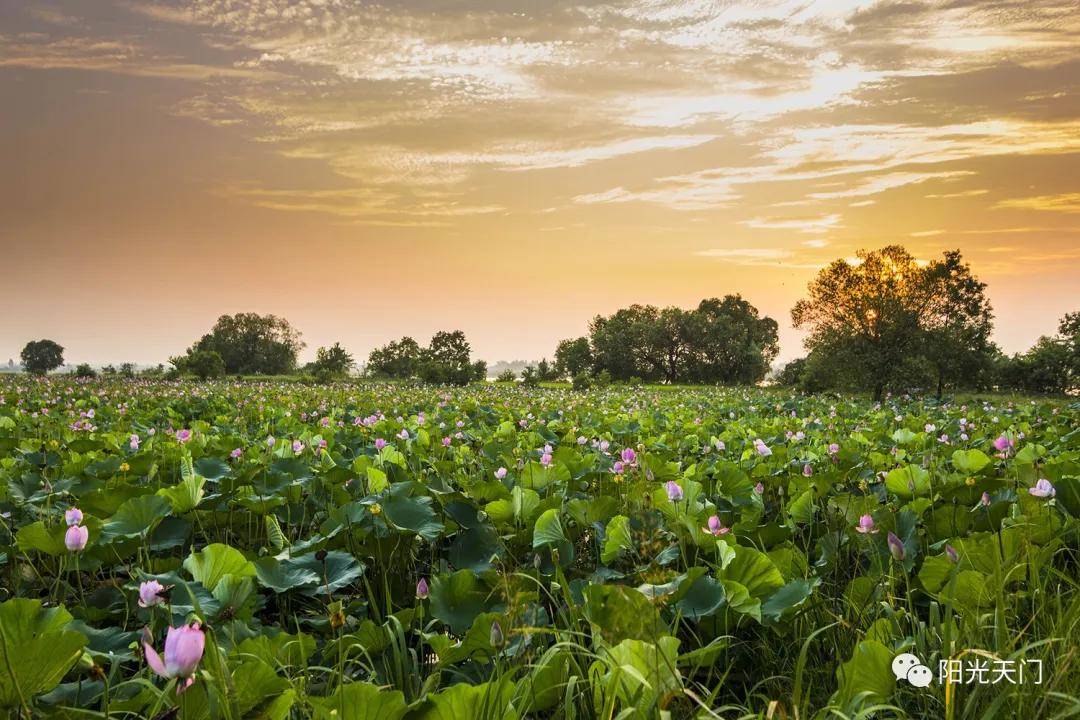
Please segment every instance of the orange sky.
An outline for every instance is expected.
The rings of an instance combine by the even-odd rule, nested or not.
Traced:
[[[461,328],[486,360],[550,357],[558,339],[584,333],[591,316],[634,302],[691,306],[703,297],[739,292],[781,323],[781,359],[802,353],[788,313],[818,267],[860,249],[900,242],[922,258],[959,247],[988,287],[997,318],[996,340],[1008,352],[1024,349],[1080,304],[1080,15],[1072,2],[979,3],[841,2],[718,3],[705,0],[606,2],[412,0],[387,4],[270,0],[10,2],[0,6],[0,241],[2,256],[0,360],[15,357],[26,340],[51,336],[67,348],[68,361],[152,363],[181,352],[223,313],[250,310],[284,315],[303,332],[309,349],[339,341],[358,356],[405,333],[424,341],[438,328]]]

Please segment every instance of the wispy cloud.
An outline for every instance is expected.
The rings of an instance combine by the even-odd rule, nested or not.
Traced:
[[[995,204],[994,208],[1020,209],[1069,213],[1080,213],[1080,193],[1063,193],[1054,195],[1044,195],[1020,198],[1013,198],[1000,201]]]
[[[838,213],[818,216],[804,217],[774,217],[754,218],[740,222],[750,227],[760,229],[785,230],[791,230],[802,233],[818,234],[826,232],[840,225],[841,217]]]

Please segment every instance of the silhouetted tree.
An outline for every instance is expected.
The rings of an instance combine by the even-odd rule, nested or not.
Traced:
[[[37,375],[44,375],[62,365],[64,361],[63,356],[64,348],[52,340],[43,339],[36,341],[31,341],[26,344],[20,354],[23,366],[27,372]]]
[[[367,368],[369,373],[377,377],[402,378],[418,377],[427,383],[465,385],[472,381],[485,379],[487,369],[484,361],[472,361],[470,357],[471,348],[462,331],[440,331],[434,335],[428,347],[422,348],[411,338],[406,337],[375,350],[370,354]]]
[[[721,383],[754,383],[763,379],[778,351],[777,324],[771,318],[759,316],[757,309],[738,295],[729,295],[722,299],[714,298],[704,300],[693,310],[636,305],[619,310],[609,317],[596,316],[590,325],[591,365],[595,373],[607,371],[613,379],[625,381],[635,378],[647,381]]]
[[[973,354],[986,352],[991,318],[989,306],[983,295],[984,285],[976,280],[957,252],[946,252],[942,259],[922,264],[901,246],[889,246],[876,251],[858,251],[859,263],[837,260],[821,271],[808,287],[809,297],[798,302],[792,310],[793,325],[811,331],[804,344],[810,352],[809,363],[817,368],[832,367],[830,385],[870,389],[879,401],[886,387],[901,387],[910,383],[933,382],[935,369],[939,385],[960,375],[957,369]]]
[[[574,339],[567,339],[560,342],[557,347],[555,354],[555,363],[557,371],[561,376],[573,377],[589,370],[592,365],[592,353],[587,336]]]
[[[178,357],[170,358],[170,362],[180,374],[191,375],[205,380],[222,376],[226,374],[226,366],[222,356],[215,350],[189,350],[187,354]]]
[[[355,365],[354,357],[336,342],[332,347],[319,347],[316,352],[316,359],[308,365],[307,370],[313,374],[319,381],[326,382],[344,377],[350,372]]]
[[[295,370],[298,352],[304,347],[300,332],[293,328],[285,319],[272,315],[261,316],[255,313],[239,313],[234,315],[224,315],[219,318],[210,332],[204,336],[192,347],[192,351],[215,351],[223,358],[227,374],[284,374]]]
[[[375,377],[395,378],[400,379],[413,377],[417,375],[421,358],[421,348],[417,342],[410,337],[404,337],[398,341],[393,341],[381,348],[377,348],[370,353],[366,369],[367,373]]]

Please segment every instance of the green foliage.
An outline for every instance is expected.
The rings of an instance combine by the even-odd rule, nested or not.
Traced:
[[[226,371],[225,361],[217,350],[200,350],[190,349],[185,355],[171,358],[170,362],[179,374],[191,375],[204,380],[223,376]]]
[[[1003,389],[1027,393],[1050,394],[1062,394],[1080,389],[1080,312],[1066,314],[1059,323],[1059,334],[1053,337],[1041,337],[1034,346],[1025,353],[1015,355],[1011,358],[999,358],[996,369],[998,385]]]
[[[793,325],[810,330],[805,345],[811,351],[801,377],[827,387],[871,390],[876,401],[886,389],[900,390],[935,387],[939,396],[946,387],[986,387],[996,350],[989,339],[992,328],[992,311],[984,293],[985,285],[976,279],[958,251],[944,252],[942,258],[922,265],[901,246],[890,246],[874,251],[859,250],[857,264],[839,259],[823,269],[809,285],[807,298],[799,301],[792,310]]]
[[[593,358],[589,338],[585,337],[580,337],[575,339],[567,339],[560,342],[555,350],[555,369],[558,376],[575,378],[581,375],[586,375],[592,370]]]
[[[769,317],[759,317],[757,309],[738,295],[729,295],[722,299],[713,298],[702,300],[698,307],[689,311],[674,307],[659,309],[653,306],[634,305],[619,310],[609,317],[598,316],[590,323],[591,363],[595,373],[607,372],[612,379],[697,383],[751,384],[763,379],[779,348],[776,322]]]
[[[319,347],[316,352],[316,359],[305,368],[313,375],[317,381],[325,383],[345,378],[355,366],[355,360],[338,342],[331,347]]]
[[[62,365],[64,361],[63,356],[64,348],[52,340],[44,339],[28,342],[21,351],[20,356],[23,367],[27,372],[36,375],[44,375]]]
[[[81,378],[92,378],[97,377],[97,373],[88,363],[81,363],[74,369],[74,376]]]
[[[367,366],[368,373],[375,377],[406,379],[416,377],[429,384],[465,385],[485,378],[487,373],[486,362],[470,360],[471,347],[461,331],[439,331],[433,337],[428,347],[422,349],[412,338],[406,337],[375,350],[370,354]]]
[[[41,601],[26,599],[11,599],[0,604],[0,708],[29,708],[29,703],[35,696],[53,689],[79,658],[87,640],[81,633],[64,629],[73,617],[63,608],[42,608]]]
[[[290,373],[296,366],[297,353],[304,347],[300,332],[293,328],[286,319],[271,315],[261,316],[255,313],[240,313],[233,315],[224,315],[219,318],[211,330],[192,346],[189,355],[201,351],[212,351],[218,353],[224,363],[226,374],[254,375],[258,374],[271,375]]]
[[[670,718],[779,714],[817,719],[836,716],[952,717],[956,720],[1065,715],[1077,702],[1080,667],[1057,662],[1080,617],[1074,550],[1080,501],[1080,406],[1063,400],[1011,401],[988,396],[956,402],[896,396],[878,403],[842,395],[816,397],[763,388],[713,389],[617,385],[580,391],[490,384],[457,387],[358,381],[317,387],[287,381],[179,383],[125,380],[119,373],[89,383],[70,377],[0,379],[0,568],[8,601],[0,606],[0,635],[12,664],[0,657],[0,702],[22,717],[106,716],[307,720],[311,718]],[[891,675],[891,657],[910,649],[929,666],[967,651],[1045,662],[1045,684],[913,688]],[[207,644],[192,685],[179,695],[141,659],[138,638],[148,626],[159,649],[167,627],[198,621]],[[79,553],[67,550],[64,511],[79,506],[90,541]],[[162,585],[163,605],[140,606],[139,584],[153,579]],[[71,411],[33,414],[59,396]],[[903,544],[903,558],[894,560],[886,544],[890,532]],[[993,444],[1003,435],[1015,443],[1002,451]]]

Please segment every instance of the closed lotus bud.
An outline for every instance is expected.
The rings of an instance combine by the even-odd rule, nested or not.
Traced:
[[[429,595],[429,587],[425,578],[421,578],[417,583],[416,588],[416,598],[422,600],[427,599]]]
[[[321,549],[315,552],[315,558],[320,562],[325,562],[328,556],[328,552],[324,549]]]
[[[888,535],[887,542],[890,554],[897,562],[903,561],[905,557],[905,548],[903,543],[892,531]]]
[[[500,624],[496,619],[492,624],[490,632],[490,644],[496,648],[501,648],[505,642],[505,638]]]
[[[949,560],[954,564],[958,563],[959,557],[957,550],[951,545],[946,545],[945,549],[945,553]]]

